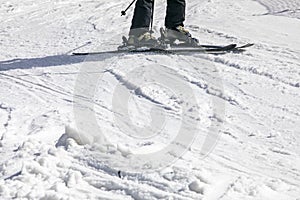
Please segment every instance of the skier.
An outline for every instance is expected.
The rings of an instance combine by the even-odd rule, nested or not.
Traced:
[[[156,46],[159,44],[158,40],[154,37],[149,29],[151,23],[153,18],[153,8],[154,0],[137,0],[135,7],[132,23],[129,34],[128,43],[129,46]],[[164,32],[164,39],[170,43],[172,43],[176,40],[184,43],[193,45],[198,44],[198,40],[192,37],[188,30],[185,29],[183,23],[185,20],[185,11],[186,5],[185,0],[167,0],[167,11],[165,19],[165,25],[166,29]]]

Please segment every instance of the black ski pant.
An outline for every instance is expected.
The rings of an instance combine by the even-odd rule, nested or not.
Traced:
[[[134,14],[131,27],[130,34],[138,34],[149,30],[150,25],[151,21],[152,10],[153,0],[137,0],[135,7]],[[166,28],[174,28],[180,25],[184,26],[183,25],[183,23],[185,19],[185,11],[186,5],[185,0],[167,0],[167,11],[165,19],[165,24]]]

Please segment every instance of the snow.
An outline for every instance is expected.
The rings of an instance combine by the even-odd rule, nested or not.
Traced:
[[[295,200],[300,199],[300,100],[300,40],[299,2],[295,0],[226,0],[188,0],[186,27],[204,44],[255,43],[253,47],[240,54],[231,53],[223,55],[193,54],[188,55],[130,54],[91,56],[70,56],[71,52],[113,50],[120,44],[122,35],[128,34],[133,9],[128,10],[128,16],[120,17],[120,11],[128,5],[128,1],[90,1],[72,0],[36,1],[32,0],[22,1],[11,0],[0,3],[0,158],[0,199],[199,199],[208,200],[225,199],[270,199]],[[157,34],[164,21],[165,1],[156,1],[154,30]]]

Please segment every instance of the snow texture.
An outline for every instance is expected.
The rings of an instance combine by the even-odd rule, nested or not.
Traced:
[[[0,172],[0,199],[41,199],[45,200],[76,199],[141,199],[152,200],[156,199],[251,200],[300,200],[300,39],[300,4],[298,0],[202,0],[187,0],[186,28],[204,44],[256,43],[244,53],[230,53],[222,55],[197,54],[179,55],[164,55],[153,53],[146,53],[92,56],[71,56],[71,52],[115,50],[120,43],[122,35],[127,35],[134,8],[129,9],[127,16],[121,17],[119,12],[128,5],[129,1],[82,0],[24,1],[11,0],[1,2],[0,7]],[[156,7],[154,29],[157,34],[164,23],[165,1],[157,0]]]

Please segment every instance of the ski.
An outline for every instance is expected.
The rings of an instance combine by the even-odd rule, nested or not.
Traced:
[[[221,54],[231,52],[241,52],[245,49],[251,46],[253,46],[253,44],[249,43],[241,46],[237,46],[237,44],[231,44],[223,46],[199,45],[201,46],[195,47],[183,47],[178,48],[176,47],[167,48],[153,47],[144,47],[133,49],[124,49],[108,51],[92,52],[75,52],[71,55],[77,56],[96,55],[107,54],[111,54],[132,53],[145,53],[149,52],[165,54],[169,54],[192,53],[198,53],[217,54]],[[211,46],[209,47],[206,46]]]
[[[217,49],[226,47],[227,46],[217,45],[210,45],[206,44],[194,46],[191,46],[187,44],[171,44],[170,47],[173,48],[177,49],[178,48],[198,48],[213,49]],[[247,43],[247,44],[240,46],[236,46],[237,49],[240,49],[249,47],[255,45],[252,43]]]

